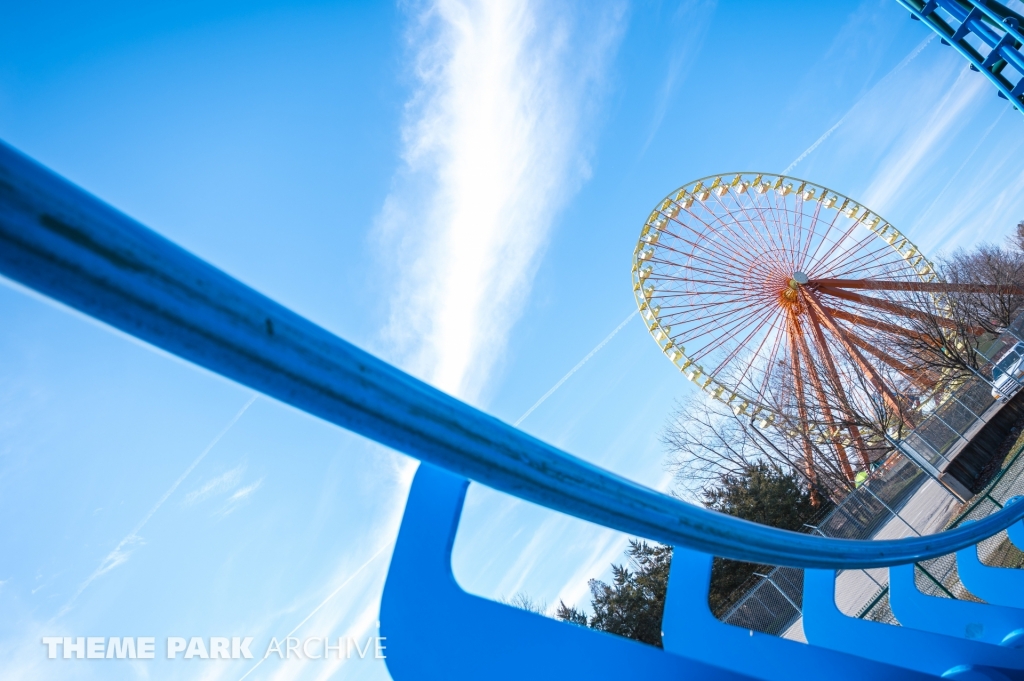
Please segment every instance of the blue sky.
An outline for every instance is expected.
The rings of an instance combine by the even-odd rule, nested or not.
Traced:
[[[224,270],[350,341],[513,423],[633,310],[629,257],[643,221],[660,198],[690,179],[735,170],[789,171],[861,200],[909,234],[930,256],[981,241],[1001,241],[1024,216],[1022,117],[892,0],[853,3],[755,2],[450,3],[8,3],[0,29],[0,138]],[[7,282],[0,293],[0,584],[0,665],[9,679],[66,679],[64,662],[45,660],[44,636],[254,636],[257,654],[304,621],[295,636],[374,634],[379,596],[415,462],[166,355]],[[692,393],[635,320],[523,422],[522,428],[589,460],[652,486],[671,488],[658,435],[676,401]],[[619,559],[627,538],[472,485],[455,549],[454,572],[467,590],[496,598],[522,591],[539,600],[587,603],[586,581]],[[74,664],[78,678],[239,679],[254,662],[161,660]],[[248,679],[388,678],[380,661],[266,661]]]

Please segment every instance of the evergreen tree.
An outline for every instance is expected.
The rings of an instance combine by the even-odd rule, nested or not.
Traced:
[[[704,489],[702,500],[708,508],[737,517],[780,529],[800,531],[830,509],[813,506],[810,493],[794,474],[766,462],[758,462],[739,475],[723,475],[717,486]],[[770,567],[724,559],[716,558],[713,565],[709,604],[716,615],[721,615],[730,604],[733,593],[756,572],[765,572]]]
[[[556,613],[556,618],[616,634],[656,646],[661,647],[661,623],[672,551],[671,547],[656,544],[652,545],[640,540],[630,540],[628,565],[612,565],[613,576],[612,583],[608,584],[593,578],[589,583],[592,598],[591,603],[593,614],[588,621],[584,613],[561,602]]]
[[[583,611],[560,602],[556,612],[557,619],[631,638],[661,648],[661,626],[672,548],[639,540],[631,540],[627,551],[628,565],[612,565],[613,576],[611,585],[595,579],[590,580],[592,615],[588,618]],[[705,488],[702,496],[706,507],[734,516],[782,529],[799,530],[826,509],[812,507],[810,495],[797,476],[769,463],[758,463],[740,474],[722,475],[717,486]],[[728,560],[715,559],[708,603],[717,616],[728,606],[730,597],[737,588],[762,566]]]

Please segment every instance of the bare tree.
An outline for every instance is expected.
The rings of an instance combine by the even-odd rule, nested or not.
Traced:
[[[812,494],[838,499],[845,495],[850,483],[828,448],[819,442],[811,442],[814,464],[814,475],[808,475],[802,439],[790,437],[775,425],[759,426],[757,418],[734,414],[727,406],[702,396],[696,396],[677,406],[675,414],[663,433],[662,439],[668,450],[667,466],[674,474],[679,487],[694,496],[701,496],[706,489],[728,476],[739,476],[750,471],[759,464],[768,463],[782,470],[789,471],[802,478]]]
[[[1007,241],[1010,248],[1014,249],[1018,252],[1024,252],[1024,221],[1019,221],[1014,234],[1008,237]]]
[[[1024,253],[991,245],[983,245],[972,251],[959,250],[943,260],[939,273],[945,282],[952,285],[949,290],[938,292],[902,291],[889,293],[889,302],[905,311],[875,337],[875,344],[909,370],[905,372],[930,387],[933,394],[947,391],[984,371],[987,360],[983,352],[1001,332],[1010,327],[1024,305]],[[1019,226],[1018,237],[1024,238],[1024,233]],[[983,290],[971,289],[975,285],[983,286]]]
[[[989,244],[983,244],[971,251],[957,250],[942,262],[942,273],[946,281],[952,284],[985,284],[997,287],[997,291],[978,293],[960,293],[946,294],[952,298],[959,298],[958,304],[968,311],[974,326],[980,327],[989,333],[996,333],[1009,326],[1024,303],[1024,252],[1003,248]],[[1018,227],[1017,239],[1023,238],[1022,223]]]

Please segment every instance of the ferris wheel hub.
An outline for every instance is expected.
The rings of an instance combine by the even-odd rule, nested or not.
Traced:
[[[808,276],[804,273],[800,271],[795,271],[793,274],[792,281],[799,285],[808,284],[809,280]]]

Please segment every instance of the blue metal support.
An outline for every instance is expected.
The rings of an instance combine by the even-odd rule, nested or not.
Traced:
[[[1006,531],[1011,543],[1019,550],[1024,551],[1024,522],[1018,522],[1008,527]],[[1010,497],[1001,508],[1011,506],[1023,500],[1024,496],[1019,496]]]
[[[909,564],[889,568],[889,603],[894,616],[905,627],[1002,646],[1007,637],[1024,628],[1024,610],[991,604],[926,595],[917,588],[915,581],[915,565]]]
[[[451,556],[469,480],[424,463],[418,471],[410,493],[382,597],[379,632],[390,642],[386,664],[396,681],[549,678],[612,678],[653,674],[660,678],[788,680],[817,669],[834,681],[869,679],[914,680],[943,675],[957,679],[1024,679],[1024,653],[990,644],[990,637],[965,635],[957,638],[850,618],[839,612],[833,600],[834,572],[808,569],[805,580],[805,627],[811,646],[741,628],[716,620],[708,605],[712,556],[680,547],[675,547],[663,619],[663,650],[468,594],[457,583],[451,570]],[[1011,628],[1017,620],[993,618],[990,612],[985,622]],[[457,632],[458,647],[451,647],[453,632]],[[993,606],[957,603],[986,608]]]
[[[983,73],[996,87],[999,96],[1012,102],[1015,109],[1021,110],[1024,105],[1024,55],[1020,51],[1024,43],[1024,35],[1020,29],[1024,24],[1024,17],[995,0],[896,0],[911,13],[911,17],[921,21],[940,36],[941,44],[953,46],[969,63],[972,69]],[[1012,78],[1008,77],[1006,71],[1008,65],[1017,74]]]
[[[158,235],[7,146],[0,144],[0,273],[169,352],[321,418],[424,461],[518,497],[620,531],[737,560],[800,567],[845,568],[877,567],[924,560],[974,545],[1024,517],[1024,504],[1008,508],[971,525],[929,536],[879,541],[829,539],[775,529],[697,507],[633,482],[576,458],[445,394],[365,352],[271,300]]]
[[[457,583],[451,570],[451,553],[469,480],[424,463],[418,470],[410,493],[384,590],[380,615],[380,632],[390,643],[386,660],[389,672],[396,681],[452,681],[458,679],[478,679],[520,681],[532,679],[613,678],[703,679],[729,681],[764,677],[748,676],[618,636],[559,621],[467,593]]]
[[[663,644],[666,650],[693,659],[726,667],[737,672],[775,681],[789,681],[813,670],[826,670],[831,681],[873,679],[912,679],[926,676],[895,666],[819,646],[810,646],[783,638],[734,626],[716,619],[707,603],[711,578],[712,556],[680,547],[674,547],[663,617]]]
[[[978,558],[977,547],[973,546],[959,550],[956,555],[958,575],[962,583],[971,593],[988,602],[1014,608],[1024,608],[1024,570],[1019,569],[985,566]]]
[[[858,655],[923,673],[941,676],[961,667],[993,671],[1012,679],[1024,679],[1024,655],[1017,650],[981,642],[850,617],[841,612],[835,602],[835,572],[831,570],[810,570],[805,570],[803,610],[805,635],[810,644]]]

